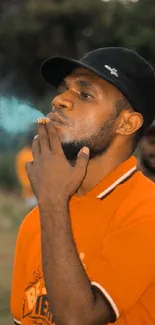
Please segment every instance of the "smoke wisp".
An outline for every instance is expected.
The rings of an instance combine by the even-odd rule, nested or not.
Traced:
[[[33,123],[35,123],[38,118],[43,118],[44,114],[30,104],[26,102],[21,101],[14,97],[10,97],[0,96],[0,129],[5,131],[11,134],[17,134],[21,132],[26,132]]]

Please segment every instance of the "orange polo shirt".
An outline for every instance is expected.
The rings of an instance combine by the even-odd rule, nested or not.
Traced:
[[[73,196],[70,202],[70,214],[72,225],[73,233],[80,259],[81,259],[91,282],[101,290],[110,303],[116,315],[117,319],[116,324],[123,325],[155,325],[155,310],[154,306],[155,292],[155,185],[140,172],[136,170],[136,159],[132,157],[117,168],[88,193],[81,197]],[[21,226],[18,236],[15,255],[11,300],[11,310],[15,324],[28,325],[41,324],[43,325],[52,324],[52,315],[50,311],[47,292],[45,287],[42,269],[41,254],[40,229],[39,215],[38,208],[36,208],[28,214]]]

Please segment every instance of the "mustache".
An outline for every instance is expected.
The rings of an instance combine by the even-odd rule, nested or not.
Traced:
[[[53,106],[52,109],[52,113],[56,113],[57,115],[58,116],[67,121],[68,120],[66,116],[63,111],[59,108],[56,108],[56,106]]]

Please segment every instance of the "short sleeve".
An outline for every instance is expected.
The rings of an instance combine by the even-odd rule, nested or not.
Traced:
[[[23,239],[21,231],[19,231],[16,244],[14,259],[14,263],[12,280],[11,297],[11,314],[13,315],[14,323],[20,324],[21,315],[22,311],[23,300],[24,294],[24,280],[26,276],[26,269],[24,265],[23,257],[25,253],[24,254],[23,247],[23,242],[22,244]]]
[[[30,211],[24,219],[20,227],[17,238],[14,257],[13,274],[12,278],[11,299],[10,303],[11,313],[13,316],[14,320],[14,324],[20,324],[20,321],[22,316],[23,300],[24,298],[25,284],[27,277],[27,266],[29,253],[33,237],[38,232],[39,226],[38,209],[36,206],[34,209]]]
[[[155,215],[151,216],[147,216],[136,221],[110,233],[106,237],[103,241],[102,248],[94,258],[88,267],[87,271],[91,282],[101,290],[112,306],[117,318],[123,313],[128,312],[133,307],[150,284],[153,279],[155,271]]]

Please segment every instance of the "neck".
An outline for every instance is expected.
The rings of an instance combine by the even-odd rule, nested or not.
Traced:
[[[84,180],[78,190],[77,193],[78,196],[81,196],[85,194],[89,191],[94,187],[103,179],[122,163],[130,157],[131,155],[132,150],[126,150],[126,148],[123,152],[121,144],[119,147],[115,148],[109,148],[109,150],[101,156],[98,157],[90,160],[88,164],[86,176],[85,176]],[[129,149],[129,145],[128,148]]]

